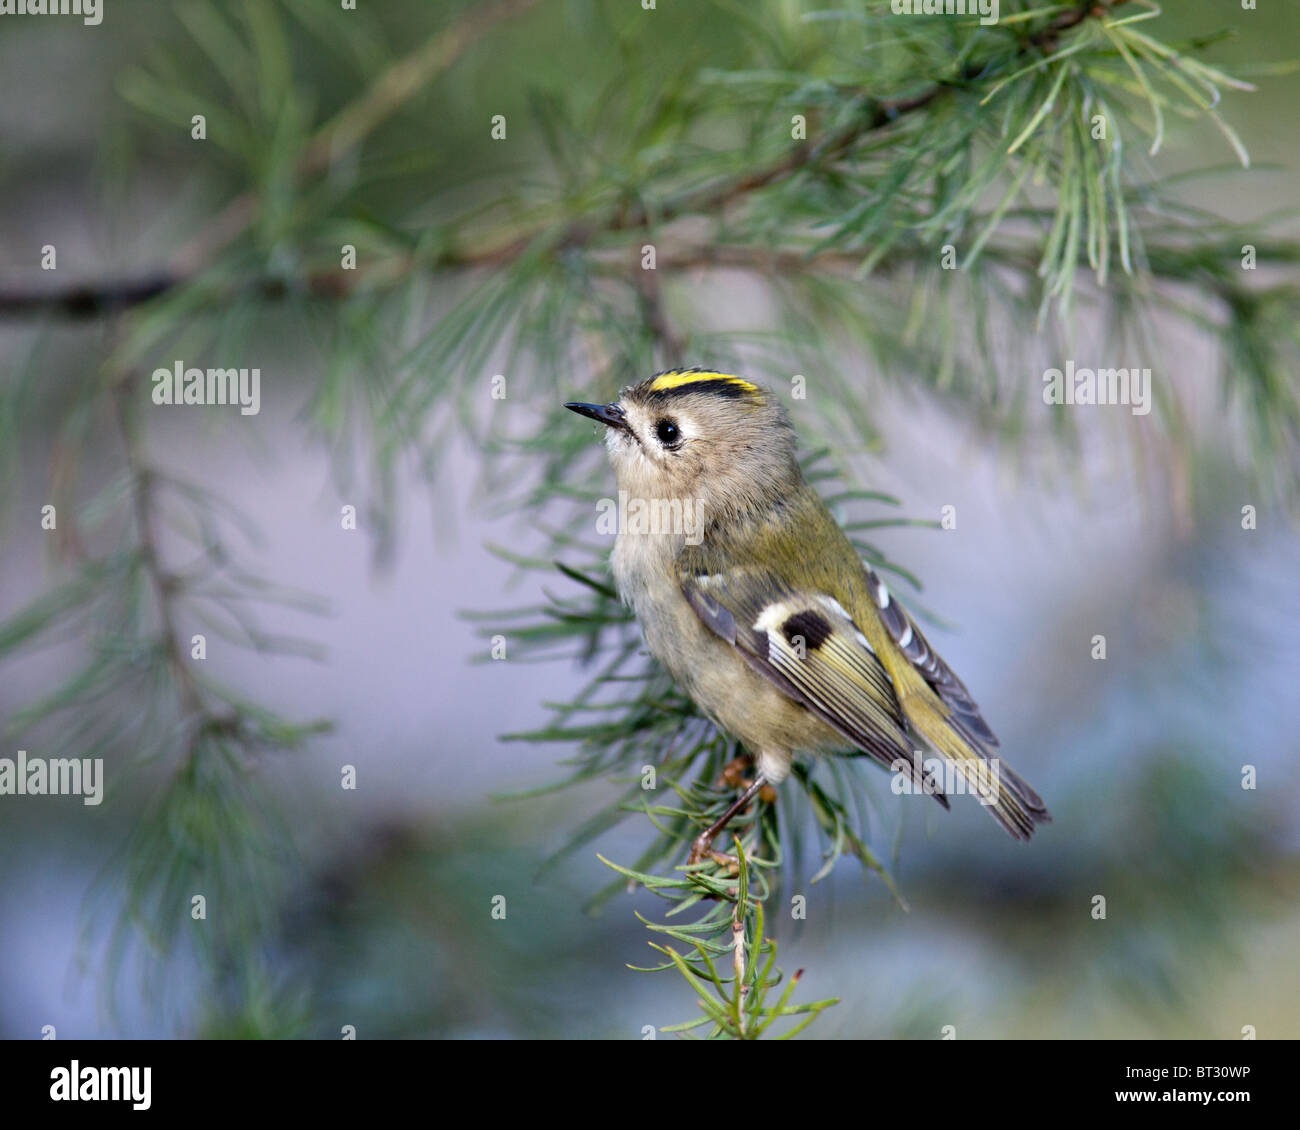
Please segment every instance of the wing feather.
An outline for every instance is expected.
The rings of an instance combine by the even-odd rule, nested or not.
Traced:
[[[720,574],[687,574],[680,577],[682,593],[707,628],[735,647],[748,664],[781,691],[822,720],[855,747],[889,769],[903,760],[915,785],[931,793],[947,808],[947,801],[937,783],[924,773],[913,753],[904,718],[888,674],[861,631],[838,601],[826,594],[798,592],[766,570],[739,567]]]
[[[882,622],[900,649],[953,714],[953,723],[972,743],[997,748],[999,741],[980,713],[979,707],[965,686],[928,642],[910,615],[892,596],[877,574],[864,563],[869,586]]]
[[[967,744],[972,754],[986,761],[994,757],[991,751],[1000,745],[997,738],[982,716],[977,704],[963,683],[929,644],[910,615],[891,595],[876,573],[864,563],[868,583],[882,622],[906,659],[914,666],[949,712],[943,720]],[[1015,838],[1028,839],[1036,822],[1050,822],[1050,816],[1042,799],[1023,778],[998,759],[999,776],[1010,795],[1004,805],[989,809]]]

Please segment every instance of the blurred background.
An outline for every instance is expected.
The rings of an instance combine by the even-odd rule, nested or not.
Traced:
[[[104,21],[0,16],[0,444],[5,486],[0,547],[0,756],[103,757],[107,798],[0,797],[0,1037],[271,1036],[625,1038],[692,1016],[692,993],[675,975],[634,973],[663,904],[641,890],[587,906],[612,875],[595,856],[632,863],[653,834],[637,813],[542,870],[643,762],[529,799],[500,799],[564,781],[575,744],[501,739],[549,726],[548,704],[574,699],[594,667],[531,648],[507,613],[581,590],[550,561],[587,569],[607,551],[590,502],[614,490],[591,429],[557,409],[673,363],[734,367],[783,391],[806,376],[808,400],[786,398],[805,443],[829,446],[845,486],[892,495],[845,516],[873,522],[871,546],[924,585],[892,581],[1056,817],[1028,846],[1011,842],[969,799],[948,813],[869,774],[863,827],[910,907],[848,859],[815,886],[816,837],[768,914],[785,969],[804,968],[808,998],[839,997],[810,1037],[1029,1038],[1300,1036],[1300,652],[1293,369],[1279,365],[1295,335],[1296,73],[1300,28],[1284,14],[1189,0],[1142,27],[1254,84],[1217,107],[1252,157],[1247,171],[1213,122],[1167,108],[1161,152],[1131,138],[1135,276],[1080,267],[1072,303],[1041,302],[1020,261],[1052,238],[1034,218],[1071,176],[1048,148],[989,243],[983,269],[949,285],[909,260],[951,242],[968,249],[1019,169],[955,190],[964,173],[925,154],[926,127],[892,126],[900,101],[986,51],[1007,75],[1058,44],[956,27],[903,43],[883,4],[847,4],[834,20],[815,3],[642,5],[607,0],[335,6],[273,1],[165,4],[104,0]],[[815,140],[888,103],[883,138],[712,210],[670,205],[784,160],[801,106]],[[1041,372],[1064,362],[1152,367],[1156,411],[1043,405]],[[261,368],[261,411],[153,405],[149,373],[175,362]],[[962,121],[1005,130],[1002,111],[971,98],[927,127],[941,140]],[[1246,241],[1260,246],[1260,281],[1214,259]],[[863,216],[904,233],[868,276],[853,273],[881,242]],[[1132,73],[1113,96],[1148,118]],[[649,243],[661,254],[654,285],[637,268]],[[807,896],[806,921],[786,912],[792,894]],[[892,196],[877,188],[906,163]]]

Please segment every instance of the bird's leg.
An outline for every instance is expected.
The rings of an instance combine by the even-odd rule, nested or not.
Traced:
[[[712,842],[726,827],[733,818],[757,797],[766,784],[765,778],[760,774],[714,823],[702,832],[694,841],[688,859],[688,865],[699,863],[704,857],[709,856],[720,862],[733,862],[733,858],[724,856],[717,860],[721,853],[712,852]]]

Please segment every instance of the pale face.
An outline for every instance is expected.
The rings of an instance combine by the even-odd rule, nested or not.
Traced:
[[[799,477],[794,455],[794,436],[782,409],[750,383],[708,372],[689,370],[667,374],[626,391],[617,401],[608,404],[568,403],[566,407],[605,426],[604,442],[621,491],[631,498],[670,500],[684,505],[689,501],[713,515],[761,505],[789,490]],[[699,384],[698,390],[681,386]]]
[[[686,405],[649,406],[625,399],[618,401],[625,427],[608,427],[605,438],[607,450],[621,488],[651,495],[671,494],[689,489],[699,474],[709,439],[699,421]]]

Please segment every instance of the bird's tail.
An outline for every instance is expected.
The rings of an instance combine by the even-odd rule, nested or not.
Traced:
[[[923,693],[911,693],[900,698],[900,703],[909,722],[937,752],[941,753],[990,813],[1016,840],[1028,840],[1037,824],[1051,822],[1051,817],[1041,797],[1016,773],[965,727],[937,699]]]

